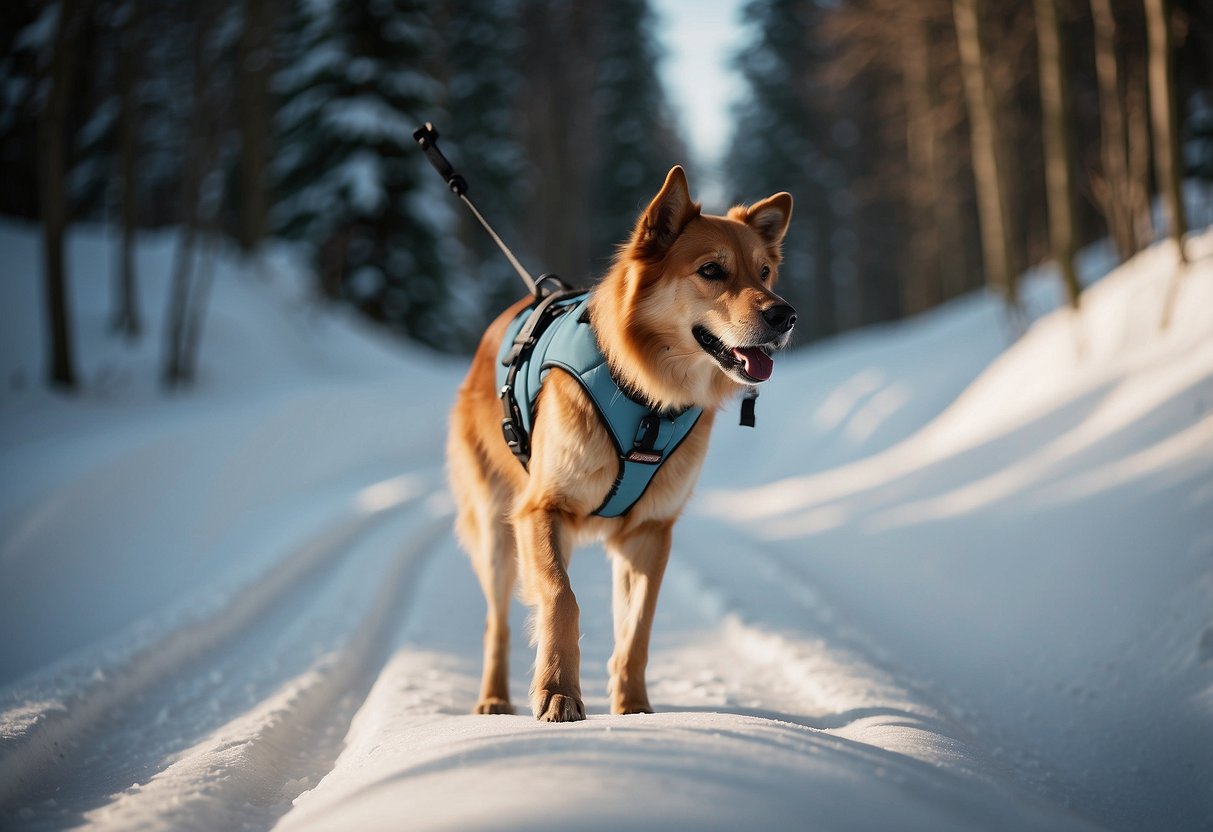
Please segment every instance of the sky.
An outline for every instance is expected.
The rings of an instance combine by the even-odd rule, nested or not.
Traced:
[[[698,169],[701,183],[691,182],[692,189],[708,203],[705,207],[713,208],[712,201],[720,191],[719,166],[733,128],[729,107],[744,89],[740,76],[731,66],[732,59],[749,35],[741,24],[741,0],[654,0],[653,6],[659,19],[658,37],[665,50],[666,57],[661,66],[661,72],[694,157],[688,168],[693,180]]]

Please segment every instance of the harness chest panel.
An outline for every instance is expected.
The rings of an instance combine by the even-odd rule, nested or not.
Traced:
[[[504,407],[503,431],[508,444],[525,468],[529,460],[529,439],[533,429],[534,406],[544,379],[553,368],[559,368],[577,379],[592,402],[615,447],[620,468],[612,488],[594,514],[605,517],[623,516],[643,495],[662,463],[670,457],[696,424],[703,410],[697,407],[675,412],[655,410],[629,396],[613,378],[588,318],[588,292],[552,295],[523,310],[508,326],[498,354],[497,381]]]

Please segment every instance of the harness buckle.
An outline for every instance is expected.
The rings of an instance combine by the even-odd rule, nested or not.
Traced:
[[[650,413],[642,418],[632,450],[624,458],[628,461],[656,465],[661,463],[663,459],[663,452],[654,448],[660,433],[661,419],[656,413]]]
[[[530,455],[528,438],[521,428],[521,413],[520,408],[513,394],[512,385],[506,384],[501,389],[500,394],[504,415],[502,421],[502,433],[507,446],[511,452],[522,464],[526,468],[529,462]]]

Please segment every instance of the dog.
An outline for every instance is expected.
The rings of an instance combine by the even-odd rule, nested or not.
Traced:
[[[502,405],[497,375],[502,343],[510,323],[536,299],[523,299],[500,316],[486,331],[458,393],[450,421],[447,452],[450,482],[457,502],[456,534],[468,553],[487,602],[483,676],[476,714],[513,713],[508,686],[509,603],[520,578],[522,600],[531,608],[536,657],[529,697],[534,716],[541,721],[564,722],[586,719],[580,684],[579,608],[566,571],[574,546],[602,540],[612,563],[615,646],[609,662],[610,709],[615,714],[652,713],[645,680],[652,621],[676,521],[692,493],[704,459],[716,411],[739,392],[771,377],[773,353],[788,346],[796,313],[774,290],[793,199],[786,191],[720,216],[703,214],[691,197],[683,168],[675,166],[622,245],[606,275],[587,296],[588,323],[618,389],[659,413],[701,408],[702,415],[656,472],[640,497],[621,517],[595,515],[615,483],[621,457],[585,387],[570,373],[552,368],[543,380],[536,400],[528,466],[521,465],[502,437]]]

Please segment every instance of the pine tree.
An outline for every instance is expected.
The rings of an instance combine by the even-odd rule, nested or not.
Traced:
[[[594,96],[596,116],[594,186],[591,191],[591,256],[599,274],[618,246],[627,236],[640,208],[654,195],[673,164],[686,162],[686,151],[677,134],[668,100],[658,75],[658,48],[652,32],[655,19],[648,0],[616,0],[605,7],[601,23],[601,53],[597,68]]]
[[[519,223],[519,214],[524,204],[529,171],[525,151],[520,142],[514,116],[522,83],[520,64],[522,37],[518,23],[518,0],[447,0],[443,8],[445,107],[447,113],[440,126],[454,163],[469,182],[469,197],[528,268],[534,269]],[[489,321],[526,291],[520,279],[472,214],[458,207],[459,217],[457,236],[461,247],[461,275],[466,275],[469,283],[461,300],[478,302],[461,304],[462,309],[479,308],[479,315],[460,315],[466,323],[468,347],[474,346]]]
[[[450,349],[449,326],[438,312],[447,302],[448,291],[432,211],[422,197],[422,175],[430,179],[411,133],[430,114],[439,90],[427,66],[427,45],[433,42],[429,4],[423,0],[297,0],[285,67],[276,78],[284,100],[278,112],[277,156],[272,167],[282,199],[271,216],[279,234],[313,243],[322,289],[330,297],[349,301],[371,318],[431,345]]]

